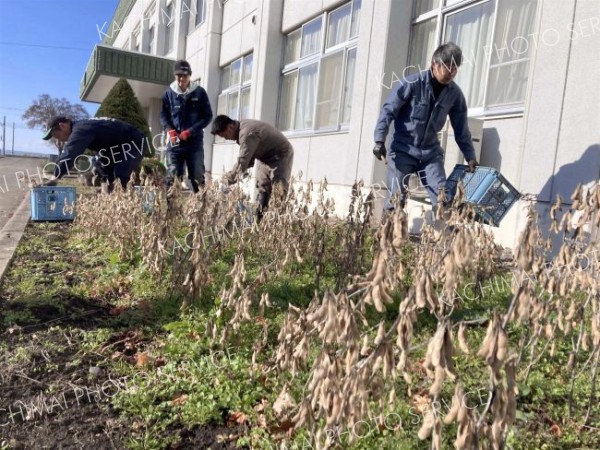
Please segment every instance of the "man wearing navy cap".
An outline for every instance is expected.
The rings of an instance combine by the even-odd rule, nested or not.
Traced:
[[[196,82],[190,82],[192,72],[189,63],[184,60],[177,60],[174,65],[174,75],[175,79],[163,95],[160,117],[161,124],[168,134],[169,138],[167,147],[168,185],[172,184],[174,178],[183,179],[185,166],[194,192],[199,192],[199,186],[204,186],[205,177],[203,139],[204,135],[203,130],[211,121],[213,115],[206,91]]]
[[[149,143],[145,135],[133,125],[120,120],[109,118],[94,118],[74,121],[64,116],[60,115],[52,118],[49,123],[42,139],[47,140],[54,138],[65,143],[63,150],[56,163],[54,175],[45,185],[55,185],[57,180],[69,173],[79,158],[86,158],[83,154],[86,149],[97,151],[98,157],[95,166],[100,176],[102,182],[106,184],[108,191],[112,190],[114,181],[118,179],[125,188],[133,172],[140,166],[144,152],[148,151]]]

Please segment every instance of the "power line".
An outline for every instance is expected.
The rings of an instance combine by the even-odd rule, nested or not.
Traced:
[[[0,106],[0,109],[7,110],[22,111],[26,111],[26,109],[20,108],[10,107],[6,107]]]
[[[69,47],[65,46],[57,46],[37,44],[30,44],[10,42],[1,42],[0,40],[0,45],[13,46],[31,47],[44,48],[48,48],[66,50],[72,50],[89,52],[92,50],[88,48]]]

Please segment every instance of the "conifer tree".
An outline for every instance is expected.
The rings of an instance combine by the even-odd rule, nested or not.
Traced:
[[[133,90],[126,79],[120,78],[109,92],[103,101],[96,113],[96,117],[108,117],[122,120],[135,126],[147,136],[150,147],[145,151],[144,156],[150,156],[154,155],[154,149],[152,146],[152,138],[148,124],[143,112],[142,107]]]

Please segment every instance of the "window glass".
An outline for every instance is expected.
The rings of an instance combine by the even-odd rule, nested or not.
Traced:
[[[240,84],[241,76],[241,59],[237,60],[231,64],[231,77],[230,86],[234,86]]]
[[[433,10],[440,6],[440,0],[416,0],[415,11],[415,17]]]
[[[345,83],[344,83],[342,112],[343,112],[342,121],[343,124],[348,124],[351,118],[352,100],[352,96],[354,85],[357,49],[354,48],[348,51]]]
[[[153,26],[148,29],[148,39],[146,48],[146,52],[148,53],[152,53],[154,38],[154,26]]]
[[[235,91],[228,94],[228,98],[227,105],[228,113],[227,115],[231,118],[235,120],[239,120],[239,91]]]
[[[164,54],[168,53],[173,49],[174,41],[175,22],[174,11],[174,7],[172,2],[163,12],[163,19],[162,19],[166,26],[166,29],[164,45]]]
[[[326,47],[329,48],[341,44],[349,39],[349,32],[351,20],[351,2],[332,12],[328,18],[327,41]]]
[[[300,46],[301,42],[302,30],[300,29],[288,35],[286,41],[284,64],[285,65],[298,61],[300,57]]]
[[[302,35],[301,52],[300,57],[303,58],[314,54],[320,52],[321,42],[322,16],[321,16],[305,25],[302,30]]]
[[[322,59],[321,64],[319,78],[319,84],[317,100],[316,119],[315,128],[319,129],[335,127],[338,122],[342,81],[343,83],[344,52],[339,52]]]
[[[253,58],[253,54],[249,54],[248,56],[244,57],[243,70],[243,82],[246,82],[251,81],[252,73]]]
[[[195,20],[195,26],[197,26],[201,24],[204,20],[205,12],[205,0],[196,0],[196,6],[195,13],[196,11]]]
[[[358,36],[358,31],[360,20],[361,0],[354,0],[353,5],[352,17],[351,24],[350,34],[350,38],[354,38]]]
[[[230,85],[231,71],[231,66],[229,65],[225,67],[224,68],[222,72],[222,78],[221,82],[222,90],[224,90],[228,88],[231,84]]]
[[[530,59],[534,45],[533,36],[537,10],[537,0],[503,0],[499,5],[493,44],[489,50],[491,54],[490,69],[487,90],[487,96],[486,105],[492,107],[513,105],[524,102],[530,65]]]
[[[299,70],[298,85],[297,91],[294,129],[308,129],[312,128],[313,122],[314,107],[316,95],[318,66],[318,63],[314,63],[304,67]]]
[[[436,47],[436,33],[437,17],[429,20],[413,25],[412,30],[412,36],[411,55],[409,60],[409,64],[402,74],[396,74],[395,78],[402,79],[402,76],[411,74],[429,68],[432,55]]]
[[[488,69],[488,63],[485,50],[490,46],[493,21],[494,1],[488,1],[446,16],[446,28],[444,36],[444,42],[452,41],[461,47],[463,54],[463,62],[454,81],[461,87],[470,108],[483,106],[483,100],[486,76]]]
[[[355,38],[358,34],[361,0],[351,0],[329,12],[325,12],[288,35],[286,40],[279,101],[278,124],[280,129],[289,131],[338,130],[342,124],[350,123],[351,105],[357,54]]]
[[[241,90],[241,100],[240,119],[245,119],[250,118],[250,97],[251,89],[252,88],[248,87]]]
[[[283,130],[289,130],[293,128],[297,86],[298,76],[298,71],[294,71],[283,76],[281,91],[279,114],[279,128]]]

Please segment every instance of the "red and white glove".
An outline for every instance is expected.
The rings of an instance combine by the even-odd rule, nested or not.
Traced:
[[[179,135],[179,136],[181,140],[186,141],[191,137],[192,133],[189,129],[185,129],[187,130],[183,130]]]
[[[170,130],[168,130],[169,139],[172,145],[174,145],[178,144],[179,140],[176,130],[172,129]]]

